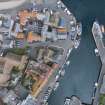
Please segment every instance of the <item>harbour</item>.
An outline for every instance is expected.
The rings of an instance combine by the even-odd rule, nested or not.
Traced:
[[[44,68],[50,65],[50,66],[53,68],[54,67],[49,64],[48,60],[55,64],[58,64],[58,67],[55,72],[54,69],[47,69],[46,72],[47,75],[40,75],[40,77],[42,77],[44,81],[39,82],[39,84],[35,85],[34,86],[33,92],[35,104],[40,105],[44,104],[49,105],[75,105],[82,105],[81,102],[85,105],[93,105],[93,101],[95,100],[95,94],[99,92],[97,92],[97,88],[100,84],[99,83],[100,78],[99,78],[102,71],[102,56],[100,60],[100,54],[99,49],[96,45],[95,39],[92,34],[92,27],[93,23],[96,18],[101,22],[104,24],[105,22],[103,22],[105,18],[104,15],[104,5],[100,5],[103,2],[99,2],[94,0],[89,0],[88,2],[85,0],[65,0],[63,5],[63,3],[60,1],[56,2],[56,5],[52,6],[52,1],[48,2],[45,2],[44,6],[40,5],[33,4],[33,11],[39,11],[38,7],[36,10],[37,5],[40,8],[40,12],[46,13],[47,12],[49,14],[46,14],[46,23],[44,23],[44,28],[42,35],[47,37],[43,37],[43,41],[47,41],[45,42],[29,43],[29,47],[31,47],[30,54],[30,58],[34,58],[34,56],[36,61],[37,61],[37,65],[41,61],[47,64],[39,66]],[[58,12],[60,17],[57,26],[53,24],[49,23],[50,18],[47,18],[48,17],[50,17],[50,15],[55,14],[56,9],[58,11],[57,15],[54,15],[57,22],[58,18],[57,19]],[[57,31],[57,32],[61,31],[62,28],[65,33],[61,34],[56,34],[60,37],[55,36],[55,32]],[[30,61],[28,65],[32,65],[36,64],[36,62],[35,61]],[[45,56],[46,51],[44,50],[47,50],[48,54],[49,55],[51,54],[51,56]],[[96,97],[96,101],[94,105],[97,105],[98,94]],[[27,97],[25,103],[30,105],[30,103],[27,103],[29,98]],[[38,57],[34,52],[37,50],[39,54]],[[18,81],[20,77],[16,79],[13,83]],[[52,37],[50,36],[51,32],[54,32]],[[37,78],[38,81],[42,80],[41,78]],[[48,28],[48,31],[45,35],[46,30]],[[56,31],[54,30],[52,31],[53,28],[56,28]],[[3,55],[1,50],[1,52],[1,58]],[[19,47],[21,45],[21,44],[16,45]],[[68,30],[65,30],[65,24],[66,25],[66,29]],[[47,28],[45,27],[47,24],[48,26]],[[103,25],[102,29],[104,33]],[[44,11],[41,11],[43,9],[44,7]],[[56,51],[59,52],[55,54]],[[28,87],[30,88],[30,83]],[[52,28],[49,26],[52,25]],[[59,53],[60,56],[58,56],[58,53]],[[40,1],[44,2],[44,0]],[[66,4],[66,8],[64,4],[65,4]],[[98,10],[96,9],[98,6]],[[46,12],[46,8],[48,8],[47,10]],[[41,19],[40,17],[39,15],[39,19]],[[59,71],[57,71],[58,69],[59,67]],[[39,50],[36,49],[39,48]],[[95,1],[95,6],[94,4]],[[52,56],[55,55],[57,56]],[[47,59],[42,59],[45,58]],[[47,71],[49,70],[50,72]],[[36,75],[35,76],[37,79]],[[10,104],[13,105],[15,104]],[[104,0],[103,3],[104,4]]]
[[[104,3],[104,1],[100,2],[94,0],[90,1],[84,1],[78,0],[80,1],[74,0],[67,0],[63,2],[69,7],[69,8],[76,17],[77,19],[82,21],[83,27],[83,32],[82,37],[79,48],[77,49],[73,49],[68,59],[69,60],[70,60],[70,66],[64,65],[65,71],[66,72],[64,76],[64,77],[59,79],[60,83],[60,85],[57,90],[57,91],[52,93],[49,99],[49,105],[64,105],[64,101],[65,97],[70,97],[73,95],[77,95],[75,96],[79,97],[82,102],[82,103],[91,104],[92,104],[93,99],[91,98],[93,97],[95,84],[98,80],[101,68],[101,62],[100,57],[95,55],[94,49],[96,48],[95,42],[93,38],[91,30],[92,28],[93,21],[97,18],[103,23],[105,24],[104,18],[105,20],[104,13],[104,7],[101,3]],[[93,8],[97,8],[98,5],[98,10],[96,9],[94,10]],[[96,2],[96,5],[94,5],[94,2]],[[99,4],[100,4],[102,5],[100,7]]]

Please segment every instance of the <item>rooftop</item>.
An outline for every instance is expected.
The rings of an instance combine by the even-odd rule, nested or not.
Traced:
[[[28,35],[27,41],[30,42],[37,41],[41,41],[42,37],[41,39],[41,36],[33,32],[29,32]]]
[[[37,13],[33,11],[23,10],[21,11],[19,11],[18,15],[20,19],[20,23],[21,25],[25,25],[28,18],[35,18],[37,15]]]

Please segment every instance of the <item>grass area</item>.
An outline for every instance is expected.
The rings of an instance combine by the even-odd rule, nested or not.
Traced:
[[[101,94],[99,100],[99,105],[105,105],[105,94]]]
[[[20,72],[19,68],[14,66],[12,70],[12,73],[15,74],[19,73]]]
[[[14,54],[20,55],[24,55],[28,52],[26,51],[30,48],[27,46],[24,48],[13,48],[9,49],[9,52],[16,53]]]

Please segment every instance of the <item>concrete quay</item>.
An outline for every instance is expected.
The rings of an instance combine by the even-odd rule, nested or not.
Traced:
[[[105,74],[105,48],[103,44],[102,37],[101,38],[102,34],[99,23],[95,22],[94,23],[92,29],[93,36],[97,47],[99,52],[100,58],[102,62],[102,66],[98,81],[97,80],[98,86],[96,88],[95,92],[93,98],[94,96],[93,101],[93,105],[98,105],[99,103],[99,99],[101,84],[102,86],[103,77]]]

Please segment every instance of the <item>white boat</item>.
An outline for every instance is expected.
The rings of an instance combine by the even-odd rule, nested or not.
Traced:
[[[69,15],[73,14],[68,10],[67,9],[67,14]]]
[[[99,56],[99,52],[97,48],[93,51],[95,51],[96,56]]]
[[[72,49],[73,48],[69,49],[68,53],[67,54],[67,58],[69,56],[72,50]]]
[[[105,30],[104,25],[102,25],[100,26],[102,33],[105,33]]]
[[[64,12],[67,12],[69,10],[66,8],[65,7]]]
[[[70,24],[73,25],[74,23],[73,19],[72,21],[71,19]]]
[[[80,43],[80,40],[76,40],[74,43],[74,47],[77,49]]]
[[[53,90],[56,91],[59,86],[59,82],[56,82],[54,87]]]
[[[61,0],[57,1],[57,7],[60,8],[61,8],[61,4],[62,4]]]
[[[65,100],[64,105],[70,105],[71,100],[68,96]]]
[[[97,20],[93,23],[92,32],[93,36],[99,36],[102,40],[103,36],[102,32],[100,26],[100,25]]]
[[[80,36],[82,33],[82,23],[81,22],[77,24],[77,34]]]
[[[68,61],[67,60],[66,65],[69,65],[70,63],[70,61]]]
[[[57,5],[61,4],[61,0],[59,0],[58,2],[57,0]]]
[[[61,76],[64,76],[65,74],[65,70],[64,68],[61,72]]]
[[[59,79],[59,75],[56,75],[55,79],[58,80]]]
[[[62,70],[59,70],[59,74],[61,74]]]

